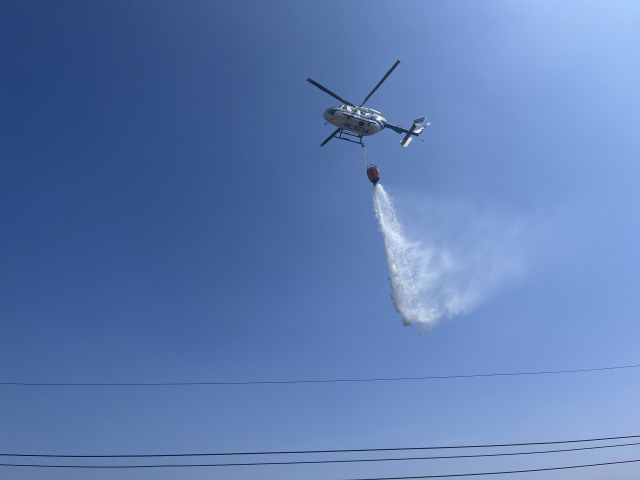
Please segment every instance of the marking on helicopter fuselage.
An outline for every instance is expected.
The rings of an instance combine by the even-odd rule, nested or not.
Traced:
[[[363,127],[365,126],[353,125],[349,122],[345,122],[344,124],[344,128],[346,128],[352,131],[359,132],[359,133],[368,134],[369,132],[369,128]]]

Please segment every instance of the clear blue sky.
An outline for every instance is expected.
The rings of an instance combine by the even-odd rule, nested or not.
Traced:
[[[4,1],[0,12],[0,382],[191,382],[393,377],[575,369],[640,364],[640,189],[640,89],[640,4],[636,1],[509,1],[338,2],[81,1]],[[386,383],[216,387],[60,388],[0,386],[0,453],[109,454],[352,448],[521,442],[640,434],[640,368],[568,375]],[[336,101],[304,81],[308,76],[358,103],[398,57],[403,62],[369,102],[392,122],[406,125],[423,114],[433,122],[419,141],[402,150],[397,133],[385,131],[366,142],[370,159],[377,163],[409,236],[417,241],[435,236],[473,249],[510,225],[524,225],[525,241],[499,259],[522,253],[525,263],[518,281],[505,281],[468,314],[444,321],[426,336],[403,325],[391,302],[383,249],[361,148],[341,141],[318,147],[329,134],[321,113]],[[473,472],[640,459],[640,447],[530,458],[301,467],[96,471],[1,468],[0,477],[16,479],[326,479]],[[507,476],[514,479],[638,479],[640,463],[594,469]],[[484,229],[486,218],[499,219],[488,235]],[[444,214],[432,214],[433,205],[445,205]]]

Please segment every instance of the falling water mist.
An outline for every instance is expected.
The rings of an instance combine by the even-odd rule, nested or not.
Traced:
[[[448,318],[467,313],[484,300],[507,280],[517,277],[522,271],[521,241],[523,234],[517,222],[455,206],[431,202],[426,215],[432,223],[425,228],[430,232],[420,235],[420,241],[410,240],[403,228],[390,197],[379,182],[373,189],[373,200],[375,212],[383,238],[393,303],[396,310],[402,317],[406,326],[416,325],[421,333],[429,332],[442,318]]]

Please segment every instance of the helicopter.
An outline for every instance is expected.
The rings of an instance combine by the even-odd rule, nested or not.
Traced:
[[[387,122],[380,112],[363,106],[402,61],[397,60],[380,81],[367,96],[360,105],[355,105],[310,78],[307,81],[326,93],[343,103],[340,107],[329,107],[324,114],[324,118],[330,123],[338,128],[325,140],[320,145],[321,147],[327,144],[331,139],[336,138],[365,146],[362,140],[364,136],[370,136],[388,128],[400,134],[405,133],[404,137],[400,142],[402,147],[407,147],[413,138],[419,136],[430,123],[424,124],[426,117],[421,117],[414,120],[412,126],[408,129]]]

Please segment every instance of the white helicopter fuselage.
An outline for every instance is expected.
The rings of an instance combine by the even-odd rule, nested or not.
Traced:
[[[364,107],[360,107],[343,105],[340,107],[328,108],[324,114],[324,118],[330,123],[339,128],[350,131],[362,136],[370,136],[376,134],[385,128],[386,120],[378,111]]]

